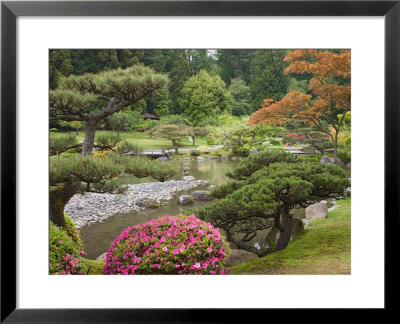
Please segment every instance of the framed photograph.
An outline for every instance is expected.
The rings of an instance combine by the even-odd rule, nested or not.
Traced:
[[[360,308],[391,309],[388,281],[394,279],[391,261],[398,232],[399,99],[400,5],[398,1],[49,1],[3,1],[1,7],[1,168],[1,321],[7,323],[52,322],[163,322],[234,321],[237,311],[265,312],[270,309]]]

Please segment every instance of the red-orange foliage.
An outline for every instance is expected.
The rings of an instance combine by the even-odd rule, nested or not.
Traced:
[[[261,124],[281,125],[289,119],[303,119],[306,123],[316,125],[321,131],[325,132],[330,136],[335,148],[335,154],[336,156],[337,139],[337,135],[343,123],[345,113],[351,109],[351,87],[350,83],[351,73],[350,65],[351,59],[351,54],[349,50],[342,50],[340,54],[336,54],[328,51],[320,52],[317,50],[296,50],[289,53],[284,61],[291,63],[284,71],[284,73],[307,74],[311,74],[312,78],[309,83],[309,89],[312,95],[305,94],[295,91],[289,93],[280,100],[275,102],[271,99],[265,99],[260,109],[252,114],[249,121],[250,125]],[[333,135],[322,126],[322,117],[336,130]],[[338,108],[343,115],[341,119],[337,119]],[[336,82],[339,77],[342,82]]]

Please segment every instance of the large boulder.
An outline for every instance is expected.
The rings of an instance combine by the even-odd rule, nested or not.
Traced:
[[[210,192],[208,191],[203,191],[197,190],[199,191],[194,191],[192,192],[192,196],[194,200],[202,200],[202,201],[206,200],[210,200],[214,199],[210,196]]]
[[[209,153],[210,151],[210,147],[206,146],[200,146],[196,149],[202,153]]]
[[[336,158],[336,161],[335,158],[330,158],[325,155],[321,158],[320,163],[327,164],[335,164],[340,166],[344,166],[344,163],[339,159],[341,158]]]
[[[326,218],[328,215],[327,201],[321,201],[319,202],[311,205],[306,208],[305,209],[305,213],[306,219],[310,220],[311,219],[322,218]]]
[[[247,262],[258,257],[256,254],[244,250],[236,249],[231,249],[231,253],[227,262],[227,266],[230,267],[242,264]]]
[[[194,201],[192,196],[188,195],[181,195],[178,199],[178,204],[180,205],[184,205],[193,204]]]
[[[333,164],[330,158],[325,155],[321,158],[320,163],[327,164]]]
[[[136,205],[140,207],[149,208],[156,208],[160,207],[160,202],[154,199],[146,197],[142,198],[141,198],[136,201]]]

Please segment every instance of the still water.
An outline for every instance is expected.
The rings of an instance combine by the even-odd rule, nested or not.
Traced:
[[[191,208],[203,206],[213,202],[207,201],[195,201],[194,204],[186,206],[178,205],[177,199],[170,201],[156,209],[146,209],[142,211],[116,215],[105,220],[101,223],[97,223],[90,226],[85,226],[80,229],[81,238],[84,242],[84,249],[87,254],[86,258],[94,259],[103,253],[107,251],[113,241],[122,231],[126,227],[138,224],[166,215],[177,215],[187,208]],[[225,160],[206,160],[200,163],[193,161],[182,161],[182,166],[188,166],[190,170],[187,175],[193,176],[198,180],[207,180],[210,185],[221,185],[231,180],[224,174],[231,170],[237,165],[239,161]],[[138,179],[131,176],[126,176],[121,179],[121,183],[128,183],[132,184],[156,181],[152,178],[144,178]],[[186,192],[182,192],[178,194],[185,194],[195,190],[207,190],[207,187],[198,187]],[[174,179],[181,179],[183,174],[178,174]]]

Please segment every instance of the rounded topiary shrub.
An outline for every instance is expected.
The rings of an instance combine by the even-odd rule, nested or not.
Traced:
[[[50,221],[49,242],[49,274],[57,275],[84,274],[86,270],[86,264],[81,260],[81,256],[86,253],[82,250],[82,246],[78,243],[76,238],[71,237],[64,228],[56,226]]]
[[[194,215],[188,216],[179,215],[175,217],[171,216],[166,216],[141,224],[124,229],[112,244],[106,255],[105,274],[228,274],[225,264],[230,251],[228,245],[221,236],[218,230],[209,223],[197,219]]]

